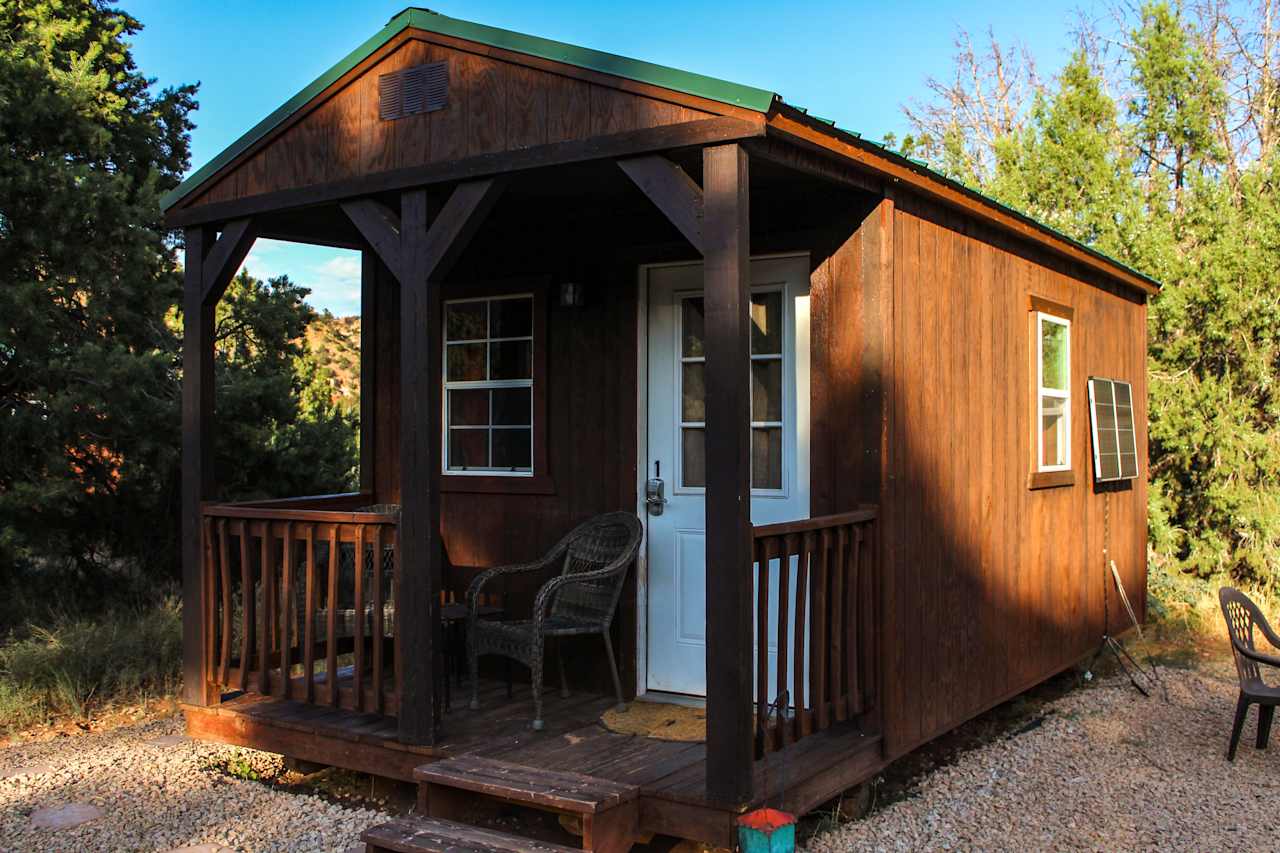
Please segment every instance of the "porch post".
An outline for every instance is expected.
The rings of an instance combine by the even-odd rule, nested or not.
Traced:
[[[208,694],[209,643],[206,619],[213,619],[203,564],[202,502],[217,493],[213,460],[214,408],[214,333],[216,305],[256,239],[256,227],[252,219],[240,219],[223,224],[221,236],[211,227],[192,227],[185,230],[183,321],[184,325],[182,415],[182,496],[181,541],[183,592],[183,702],[204,706],[217,698]]]
[[[203,618],[208,605],[202,568],[201,502],[211,496],[215,489],[212,461],[212,441],[214,405],[213,344],[214,306],[204,303],[204,261],[214,234],[201,226],[185,229],[182,418],[182,489],[181,544],[183,607],[183,702],[193,705],[209,705],[207,661],[208,651]]]
[[[738,143],[704,148],[703,195],[704,294],[706,333],[706,543],[707,797],[714,802],[738,804],[749,801],[753,793],[752,678],[752,585],[751,578],[749,336],[749,171],[747,154]]]
[[[400,264],[401,427],[400,431],[401,515],[398,536],[401,581],[398,604],[405,616],[397,620],[401,638],[398,653],[404,655],[398,719],[399,739],[405,743],[428,744],[436,742],[435,661],[441,552],[439,540],[439,472],[434,435],[439,416],[440,377],[432,374],[432,351],[438,342],[428,247],[428,201],[426,189],[405,191],[401,196]]]
[[[375,466],[377,376],[376,371],[378,343],[377,283],[377,258],[371,250],[365,249],[361,254],[360,375],[360,459],[359,490],[369,495],[372,503],[379,503]]]

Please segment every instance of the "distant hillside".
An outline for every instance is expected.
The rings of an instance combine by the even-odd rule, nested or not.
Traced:
[[[337,317],[327,312],[320,312],[307,329],[306,342],[323,374],[333,389],[335,401],[353,407],[358,407],[360,379],[360,318],[356,316]]]

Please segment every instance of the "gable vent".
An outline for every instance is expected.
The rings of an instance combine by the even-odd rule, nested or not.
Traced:
[[[448,72],[446,62],[436,62],[411,67],[379,76],[378,84],[379,94],[379,117],[385,121],[442,109],[448,104]]]

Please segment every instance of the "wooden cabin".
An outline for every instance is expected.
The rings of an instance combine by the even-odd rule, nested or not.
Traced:
[[[409,8],[165,198],[165,222],[185,231],[183,571],[185,709],[191,734],[411,781],[450,760],[456,789],[518,799],[518,791],[467,787],[469,762],[499,761],[554,790],[569,771],[620,819],[583,840],[588,849],[621,849],[652,832],[729,844],[737,815],[761,802],[802,813],[873,775],[890,761],[1089,656],[1105,633],[1126,628],[1106,567],[1113,560],[1140,618],[1145,614],[1146,494],[1145,476],[1101,483],[1088,397],[1090,376],[1131,382],[1135,460],[1146,459],[1146,299],[1158,290],[1152,279],[879,145],[761,90]],[[362,251],[360,490],[356,494],[225,503],[214,468],[213,308],[257,237],[298,241]],[[547,691],[546,731],[531,731],[528,680],[506,691],[501,665],[482,671],[482,710],[469,710],[459,678],[461,596],[478,569],[534,559],[579,521],[618,509],[637,514],[646,532],[612,627],[628,700],[706,705],[706,742],[670,742],[605,730],[598,718],[615,703],[599,640],[566,641],[572,694]],[[527,618],[538,584],[512,584],[486,605],[501,618]],[[441,769],[423,802],[435,814],[455,799]]]

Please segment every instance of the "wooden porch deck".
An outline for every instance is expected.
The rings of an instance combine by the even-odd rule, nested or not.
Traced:
[[[486,681],[481,692],[481,711],[468,711],[462,691],[455,693],[454,708],[443,717],[443,740],[435,746],[411,746],[398,742],[395,718],[250,694],[210,707],[185,706],[189,734],[195,737],[281,753],[295,758],[410,781],[414,767],[447,757],[479,756],[547,770],[563,770],[634,785],[640,788],[640,825],[641,831],[723,844],[731,843],[736,810],[708,803],[705,795],[706,751],[703,743],[677,743],[612,732],[598,721],[614,700],[597,694],[578,692],[565,699],[552,689],[544,695],[546,730],[535,733],[529,726],[532,710],[529,687],[518,683],[510,700],[503,683]],[[882,764],[879,736],[867,736],[851,725],[841,725],[810,736],[755,763],[757,801],[803,813],[877,772]]]

